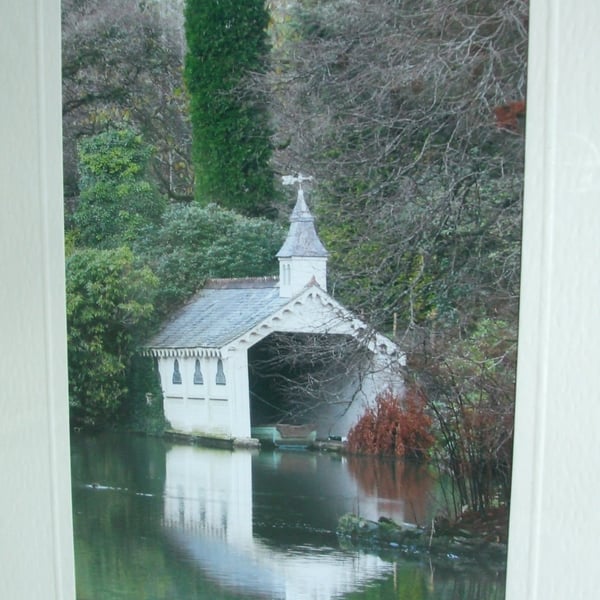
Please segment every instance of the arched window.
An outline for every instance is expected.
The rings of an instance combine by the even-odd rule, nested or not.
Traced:
[[[202,374],[201,367],[199,359],[196,359],[195,364],[195,366],[193,382],[195,385],[203,385],[203,376]]]
[[[215,382],[218,385],[226,385],[226,379],[223,368],[223,363],[221,359],[218,359],[217,366],[217,371],[216,375]]]
[[[172,383],[175,384],[182,384],[182,378],[179,366],[179,363],[177,359],[174,360],[174,365],[172,377]]]

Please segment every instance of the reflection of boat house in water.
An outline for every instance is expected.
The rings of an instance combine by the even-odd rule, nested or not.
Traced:
[[[401,388],[402,382],[398,369],[404,358],[392,341],[371,329],[327,293],[327,252],[315,231],[314,220],[305,202],[300,177],[297,201],[291,216],[288,235],[278,254],[279,277],[212,280],[168,321],[147,345],[147,351],[157,359],[164,397],[165,416],[176,432],[230,440],[243,444],[251,438],[251,426],[274,422],[314,423],[320,437],[344,436],[375,395],[387,387]],[[314,380],[312,369],[326,371],[317,394],[303,403],[286,403],[286,394],[292,390],[294,380],[301,388],[303,379]],[[308,346],[329,348],[329,352],[307,356]],[[288,390],[273,386],[273,382],[286,379]]]
[[[324,599],[338,598],[362,588],[371,581],[390,575],[394,566],[374,554],[331,550],[321,555],[310,543],[287,544],[287,551],[253,531],[254,512],[253,499],[252,460],[259,460],[257,453],[202,449],[191,446],[176,446],[167,451],[163,525],[165,534],[175,548],[222,588],[233,591],[241,597],[295,600],[299,598]],[[342,495],[350,496],[355,484],[349,476],[327,480],[322,483],[331,488],[342,487]],[[261,453],[261,459],[269,460],[269,453]],[[273,457],[289,453],[271,453]],[[302,542],[311,539],[309,534]]]

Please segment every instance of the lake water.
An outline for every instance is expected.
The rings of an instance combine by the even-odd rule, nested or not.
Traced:
[[[504,573],[480,566],[475,568],[456,563],[432,564],[428,558],[393,552],[366,552],[341,544],[335,534],[338,517],[349,511],[374,519],[384,515],[399,521],[426,524],[436,506],[436,483],[426,470],[398,462],[306,452],[249,451],[225,451],[173,444],[160,439],[118,434],[91,436],[75,434],[72,439],[73,508],[78,600],[303,599],[492,600],[504,599]]]

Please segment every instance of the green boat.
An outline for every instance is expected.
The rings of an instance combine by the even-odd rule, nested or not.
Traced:
[[[267,425],[252,427],[251,432],[253,438],[257,438],[261,443],[267,446],[272,446],[280,448],[308,448],[315,442],[317,433],[313,425],[271,424],[273,425]]]

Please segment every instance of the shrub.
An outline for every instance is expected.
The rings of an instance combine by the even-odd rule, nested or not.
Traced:
[[[428,407],[436,422],[436,436],[439,442],[436,458],[442,471],[450,475],[448,500],[454,513],[459,515],[465,508],[481,513],[500,505],[509,506],[511,485],[516,353],[517,352],[515,322],[486,317],[479,320],[469,335],[464,335],[440,350],[440,358],[429,368]]]
[[[426,399],[422,391],[417,388],[410,388],[403,399],[388,389],[376,397],[374,406],[368,408],[356,424],[350,431],[348,437],[348,448],[350,452],[379,455],[424,459],[434,442],[434,438],[430,431],[432,420],[425,412]]]

